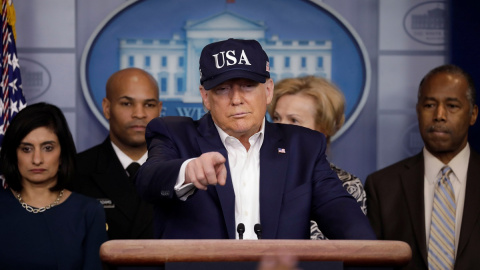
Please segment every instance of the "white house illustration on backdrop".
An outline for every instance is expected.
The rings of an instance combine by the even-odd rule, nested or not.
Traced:
[[[179,34],[173,35],[172,39],[156,39],[124,38],[120,39],[120,69],[131,67],[141,68],[149,72],[157,79],[163,100],[180,100],[187,103],[201,103],[201,98],[198,90],[199,80],[198,59],[204,46],[213,42],[230,38],[253,39],[258,40],[270,58],[271,77],[276,81],[285,78],[309,75],[313,75],[331,79],[332,55],[332,42],[328,40],[281,40],[276,35],[267,40],[265,36],[266,27],[264,21],[254,21],[228,11],[223,12],[201,20],[186,21],[184,28],[186,39],[181,39]]]

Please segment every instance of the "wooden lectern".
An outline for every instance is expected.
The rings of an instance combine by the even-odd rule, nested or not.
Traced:
[[[411,249],[407,243],[399,241],[368,240],[246,240],[112,240],[104,243],[100,249],[100,257],[106,264],[130,266],[135,265],[139,266],[146,265],[161,265],[171,262],[226,262],[259,261],[265,256],[277,256],[288,255],[295,256],[300,261],[340,261],[345,266],[379,266],[386,267],[407,265],[411,258]]]

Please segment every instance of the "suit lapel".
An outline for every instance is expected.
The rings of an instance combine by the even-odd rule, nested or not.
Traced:
[[[228,153],[221,141],[220,137],[211,117],[210,113],[208,113],[198,121],[200,124],[198,128],[199,132],[204,137],[198,137],[197,140],[199,147],[202,153],[211,152],[213,151],[221,153],[226,159],[227,178],[225,186],[220,186],[218,185],[208,188],[208,192],[216,193],[220,202],[228,235],[230,239],[236,239],[235,226],[235,197],[228,160]],[[215,194],[211,195],[215,197]]]
[[[130,219],[134,218],[136,210],[135,188],[130,181],[112,147],[109,139],[106,139],[102,145],[104,150],[99,153],[98,165],[96,170],[92,177],[99,187],[106,195],[115,204],[115,208],[119,209],[123,213]],[[132,191],[130,192],[124,192],[126,191]]]
[[[480,163],[480,157],[472,148],[471,151],[468,168],[464,207],[462,221],[460,237],[458,247],[457,255],[457,259],[461,253],[465,248],[470,238],[470,236],[475,227],[475,224],[480,217],[480,209],[478,205],[480,193],[480,167],[478,166]]]
[[[286,173],[288,166],[288,160],[289,152],[293,149],[288,149],[285,144],[281,139],[280,130],[272,124],[266,121],[265,124],[265,132],[263,144],[260,151],[260,219],[263,229],[263,238],[270,239],[275,239],[277,232],[286,178]]]
[[[427,264],[427,251],[426,242],[425,221],[424,198],[424,163],[423,154],[421,153],[415,158],[405,165],[408,169],[401,175],[401,179],[403,186],[403,192],[404,192],[408,207],[408,212],[410,216],[411,224],[413,228],[414,236],[421,253],[421,254],[426,266]]]

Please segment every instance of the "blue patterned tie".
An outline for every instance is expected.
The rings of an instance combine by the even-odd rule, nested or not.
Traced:
[[[442,168],[442,175],[435,187],[430,233],[428,256],[429,269],[453,269],[455,260],[455,213],[456,207],[455,198],[452,185],[448,177],[452,171],[450,167],[446,166]]]

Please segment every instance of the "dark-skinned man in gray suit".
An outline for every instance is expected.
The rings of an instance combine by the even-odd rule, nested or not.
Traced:
[[[478,108],[475,104],[475,89],[471,77],[459,67],[451,65],[443,65],[432,70],[421,81],[418,92],[418,100],[416,108],[420,132],[425,146],[419,154],[401,161],[368,176],[366,181],[367,205],[367,214],[378,239],[406,241],[412,247],[412,260],[404,269],[477,269],[480,265],[480,206],[480,156],[468,145],[468,128],[475,123],[478,113]],[[441,202],[441,181],[448,183],[451,208],[450,214],[439,217]],[[446,176],[450,181],[445,181],[441,169],[448,166]],[[449,224],[448,229],[440,230],[440,223]],[[446,216],[452,218],[446,222]]]

